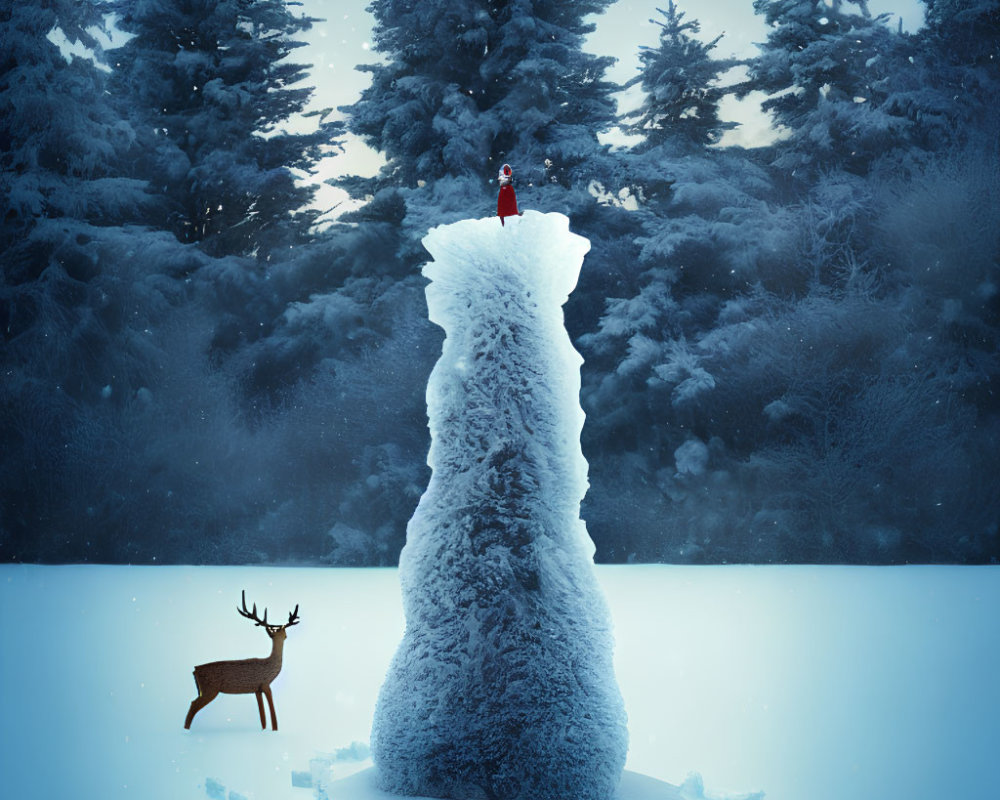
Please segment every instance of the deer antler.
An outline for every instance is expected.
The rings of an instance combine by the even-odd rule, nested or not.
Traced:
[[[256,605],[254,602],[252,612],[247,609],[245,598],[245,589],[242,592],[242,609],[237,609],[239,614],[244,617],[255,621],[258,626],[271,627],[267,620],[267,610],[265,607],[263,620],[259,618],[257,612]]]
[[[299,605],[297,604],[294,611],[289,613],[288,623],[281,625],[274,625],[268,622],[267,617],[267,610],[265,607],[263,619],[258,616],[255,602],[253,605],[252,611],[248,610],[245,599],[245,590],[242,591],[242,609],[238,608],[238,612],[242,616],[256,622],[257,626],[262,626],[273,632],[299,623],[298,614]]]

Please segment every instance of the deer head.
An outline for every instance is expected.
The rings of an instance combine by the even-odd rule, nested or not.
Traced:
[[[263,619],[258,616],[256,605],[253,604],[252,610],[248,610],[245,598],[245,590],[242,591],[242,608],[237,608],[238,614],[255,622],[257,626],[263,627],[271,639],[283,640],[287,637],[286,630],[287,628],[298,623],[298,603],[293,612],[289,613],[288,621],[282,625],[274,625],[269,623],[267,619],[267,610],[265,607]]]

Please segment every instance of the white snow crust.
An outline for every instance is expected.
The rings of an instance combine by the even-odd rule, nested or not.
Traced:
[[[445,329],[444,347],[427,386],[432,478],[409,525],[399,567],[407,629],[378,699],[371,742],[380,787],[397,793],[474,800],[610,800],[618,784],[627,754],[626,716],[613,669],[610,617],[594,574],[592,544],[578,511],[587,486],[587,465],[579,446],[583,415],[579,402],[581,356],[573,349],[563,323],[562,305],[575,285],[589,241],[570,232],[565,215],[530,212],[501,226],[497,219],[467,220],[433,229],[423,241],[434,260],[424,267],[430,319]]]

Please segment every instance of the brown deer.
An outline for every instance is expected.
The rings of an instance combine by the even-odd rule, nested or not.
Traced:
[[[251,612],[247,609],[244,590],[242,594],[242,609],[237,609],[238,613],[263,627],[272,641],[271,654],[266,658],[253,658],[241,660],[221,661],[199,665],[194,668],[194,677],[199,694],[192,702],[185,721],[185,729],[189,729],[195,714],[214,699],[220,693],[232,694],[255,693],[258,704],[262,729],[266,729],[266,723],[262,695],[267,697],[273,730],[277,731],[277,723],[270,685],[281,670],[283,645],[286,638],[286,628],[298,623],[298,604],[289,615],[288,622],[283,625],[268,624],[266,607],[263,619],[258,617],[255,603]]]

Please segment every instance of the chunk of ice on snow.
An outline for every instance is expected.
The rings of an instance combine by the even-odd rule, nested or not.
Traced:
[[[502,797],[507,800],[609,800],[620,778],[627,748],[626,716],[613,672],[610,621],[593,569],[593,544],[578,513],[587,485],[587,466],[579,444],[584,416],[579,404],[581,356],[573,349],[564,325],[562,306],[575,286],[589,241],[570,232],[566,216],[528,211],[521,217],[463,221],[431,230],[423,243],[435,260],[424,267],[430,319],[446,330],[442,353],[427,386],[432,478],[407,529],[407,542],[399,561],[407,629],[381,690],[372,731],[372,749],[381,788],[402,794],[444,797]]]

